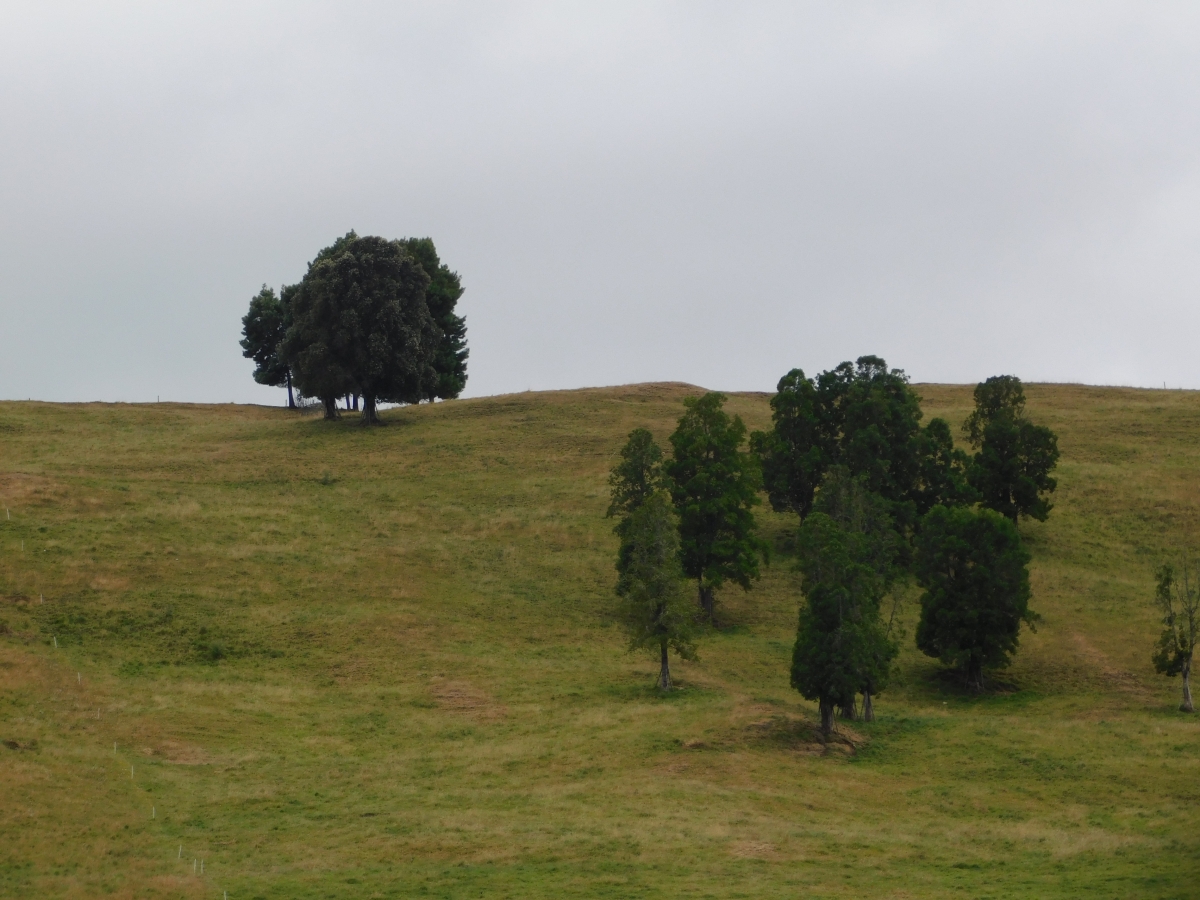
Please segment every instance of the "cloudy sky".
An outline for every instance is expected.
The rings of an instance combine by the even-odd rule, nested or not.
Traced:
[[[0,14],[0,398],[281,402],[283,392],[255,385],[238,346],[241,316],[260,285],[296,282],[317,250],[348,230],[393,237],[429,235],[464,282],[470,356],[468,395],[676,379],[727,390],[768,390],[795,365],[812,373],[867,352],[881,355],[919,381],[972,382],[1000,372],[1037,380],[1200,388],[1200,8],[1194,4],[604,3],[3,3]]]

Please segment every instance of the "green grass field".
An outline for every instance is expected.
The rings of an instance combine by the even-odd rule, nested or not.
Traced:
[[[704,637],[698,662],[672,664],[682,690],[658,697],[652,656],[630,655],[611,621],[614,541],[607,519],[607,473],[628,431],[644,424],[664,443],[692,387],[670,384],[495,397],[394,410],[372,431],[263,407],[2,403],[0,410],[0,687],[0,897],[324,898],[329,897],[1174,897],[1200,897],[1200,724],[1178,711],[1179,683],[1153,674],[1149,655],[1159,627],[1152,602],[1154,566],[1200,538],[1200,393],[1028,385],[1029,413],[1060,434],[1059,490],[1049,522],[1021,525],[1032,554],[1033,607],[1044,618],[989,696],[969,697],[912,646],[917,590],[906,588],[907,629],[895,682],[877,701],[878,723],[852,726],[828,749],[813,740],[814,709],[787,685],[799,592],[788,549],[795,522],[760,508],[775,560],[753,592],[727,589],[719,597],[728,629]],[[971,405],[970,387],[919,385],[926,416],[944,415],[956,431]],[[767,395],[733,395],[728,406],[756,429],[769,423]]]

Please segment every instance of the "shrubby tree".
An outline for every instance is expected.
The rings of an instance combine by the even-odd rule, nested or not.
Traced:
[[[291,368],[279,353],[280,346],[290,322],[287,304],[266,284],[250,302],[249,310],[243,318],[243,337],[240,342],[244,356],[253,360],[256,365],[253,375],[256,382],[269,386],[287,387],[288,409],[295,409],[292,387]],[[290,290],[285,287],[283,292],[285,300],[290,298]]]
[[[642,427],[632,431],[625,445],[620,452],[621,460],[611,471],[609,481],[611,492],[611,501],[606,516],[618,518],[614,531],[621,541],[617,567],[619,572],[624,572],[628,548],[628,532],[632,515],[662,486],[662,451],[654,441],[650,432]]]
[[[799,534],[799,567],[803,577],[803,594],[791,671],[792,686],[819,705],[822,730],[827,736],[832,729],[834,710],[840,708],[844,716],[854,717],[857,693],[863,694],[863,718],[873,722],[873,698],[886,687],[897,646],[891,635],[891,622],[884,623],[881,606],[893,580],[898,538],[883,500],[867,490],[862,477],[852,477],[845,468],[836,468],[825,478],[812,513],[802,524]]]
[[[1025,399],[1021,380],[1013,376],[995,376],[981,383],[975,389],[975,409],[965,422],[963,430],[971,445],[977,449],[969,473],[970,486],[976,491],[982,504],[1002,514],[1015,524],[1022,515],[1045,521],[1052,506],[1047,496],[1056,489],[1056,480],[1050,476],[1059,456],[1056,436],[1049,428],[1035,425],[1024,416]]]
[[[716,623],[714,592],[729,580],[748,590],[759,574],[759,557],[769,552],[766,543],[757,537],[753,508],[759,501],[760,476],[757,461],[752,454],[741,450],[747,432],[740,416],[731,417],[722,409],[726,396],[711,392],[699,398],[685,399],[685,411],[670,439],[674,455],[663,467],[680,521],[681,557],[684,573],[698,583],[700,605],[710,622]]]
[[[1194,580],[1194,571],[1184,562],[1177,571],[1172,564],[1163,565],[1157,572],[1156,600],[1162,614],[1164,628],[1152,659],[1157,672],[1169,676],[1182,675],[1183,700],[1179,710],[1190,713],[1194,711],[1190,687],[1190,671],[1194,652],[1200,632],[1200,586]]]
[[[293,322],[283,343],[284,354],[294,367],[297,385],[308,395],[322,397],[328,417],[336,416],[335,397],[354,392],[362,396],[362,422],[368,424],[378,423],[378,402],[418,403],[437,378],[433,363],[441,334],[428,309],[424,294],[430,278],[400,242],[349,233],[319,254],[310,265],[291,305]]]
[[[1035,616],[1029,609],[1030,588],[1027,567],[1030,556],[1022,546],[1015,524],[991,509],[934,507],[922,520],[916,543],[915,565],[917,581],[926,590],[920,599],[921,614],[916,636],[917,648],[962,672],[970,688],[983,690],[983,669],[1005,667],[1017,647],[1021,622],[1034,626]]]
[[[618,559],[619,578],[616,590],[621,600],[620,617],[630,639],[630,650],[649,648],[656,652],[660,661],[659,687],[665,692],[671,688],[668,650],[673,649],[684,659],[695,659],[694,608],[686,596],[684,578],[679,559],[679,528],[669,498],[663,491],[655,491],[644,498],[627,518],[622,541],[622,552]]]

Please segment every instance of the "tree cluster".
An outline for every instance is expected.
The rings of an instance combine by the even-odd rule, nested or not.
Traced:
[[[827,731],[835,710],[852,717],[861,694],[864,718],[872,718],[872,697],[883,689],[896,648],[892,613],[885,622],[883,601],[898,574],[912,574],[924,589],[916,644],[922,651],[959,670],[971,687],[982,690],[984,669],[1004,666],[1016,648],[1020,625],[1035,622],[1029,608],[1028,557],[1015,526],[1020,516],[1046,519],[1058,452],[1054,433],[1027,420],[1022,382],[1011,375],[988,379],[975,389],[975,409],[962,426],[974,456],[955,448],[949,423],[937,417],[922,427],[920,401],[902,370],[888,369],[882,358],[865,356],[809,379],[799,368],[784,375],[771,402],[773,429],[752,435],[752,445],[761,460],[765,488],[773,508],[800,516],[799,561],[804,593],[793,660],[792,684],[806,697],[817,701]]]
[[[360,237],[353,230],[317,254],[300,283],[283,287],[279,295],[264,285],[243,320],[243,354],[257,363],[253,378],[260,383],[287,387],[289,407],[294,406],[293,385],[304,395],[321,399],[327,418],[336,418],[338,397],[361,397],[363,423],[377,423],[379,403],[412,403],[457,397],[466,384],[466,321],[454,311],[463,290],[459,277],[439,260],[433,241],[427,238],[392,240],[372,236]]]
[[[746,429],[739,416],[731,417],[722,409],[727,398],[719,392],[685,400],[685,411],[670,439],[672,454],[667,459],[647,429],[633,430],[610,477],[611,503],[607,515],[619,519],[614,529],[619,539],[617,593],[622,602],[621,618],[629,635],[631,649],[650,646],[660,652],[660,688],[670,689],[668,648],[673,648],[684,658],[694,658],[697,627],[701,621],[716,625],[715,591],[729,581],[747,590],[759,575],[759,558],[767,553],[767,545],[758,537],[752,508],[759,503],[760,478],[756,458],[745,449]],[[683,601],[682,583],[689,578],[697,585],[698,609]]]

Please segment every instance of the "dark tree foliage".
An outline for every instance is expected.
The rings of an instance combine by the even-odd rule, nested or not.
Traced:
[[[649,648],[657,653],[660,663],[659,687],[666,692],[671,688],[668,652],[672,648],[684,659],[695,659],[694,608],[685,593],[684,579],[679,560],[679,528],[669,497],[659,490],[642,499],[626,520],[618,566],[619,578],[616,590],[621,600],[620,617],[630,640],[630,650]]]
[[[816,490],[823,474],[835,452],[834,440],[836,435],[830,434],[822,418],[815,385],[800,369],[793,369],[778,382],[776,395],[771,399],[773,429],[766,432],[756,432],[751,435],[751,448],[761,461],[763,482],[772,508],[778,512],[795,512],[803,520],[811,511]]]
[[[628,532],[631,517],[643,503],[662,486],[662,451],[654,441],[650,432],[642,427],[632,431],[625,445],[620,452],[621,460],[611,471],[609,481],[611,492],[611,501],[606,516],[619,519],[613,530],[621,540],[618,562],[618,572],[624,572],[628,551]]]
[[[424,399],[456,399],[465,387],[468,352],[466,344],[466,319],[455,313],[456,304],[464,292],[459,275],[440,261],[432,238],[410,238],[400,242],[404,248],[421,266],[430,279],[425,294],[430,314],[441,333],[433,361],[434,378],[423,386]]]
[[[1195,648],[1200,635],[1200,586],[1195,579],[1195,569],[1188,566],[1185,561],[1178,570],[1171,564],[1162,565],[1157,573],[1156,600],[1162,614],[1163,630],[1152,658],[1156,671],[1167,676],[1182,675],[1183,696],[1180,711],[1193,712],[1194,708],[1190,687],[1190,671]]]
[[[921,431],[918,441],[918,478],[912,494],[916,514],[921,517],[936,505],[963,506],[977,502],[979,496],[969,482],[970,458],[964,451],[955,449],[950,427],[942,418],[933,418]]]
[[[663,466],[670,483],[670,492],[680,519],[681,558],[685,575],[698,581],[700,604],[710,621],[715,622],[714,591],[730,580],[748,590],[752,581],[759,577],[759,556],[768,554],[767,544],[757,537],[753,507],[759,503],[760,474],[756,458],[741,449],[747,432],[739,416],[730,417],[722,408],[727,397],[719,393],[684,400],[686,410],[670,439],[674,456]]]
[[[1030,587],[1027,567],[1030,556],[1023,547],[1014,524],[993,510],[936,506],[923,518],[917,539],[916,578],[925,591],[920,600],[921,614],[916,636],[917,648],[960,671],[974,690],[983,690],[983,669],[1005,667],[1018,646],[1019,628],[1023,621],[1032,627],[1036,617],[1029,610]]]
[[[752,435],[752,448],[761,461],[764,483],[774,510],[795,512],[803,519],[813,507],[815,495],[824,474],[833,466],[844,466],[852,476],[864,478],[867,489],[885,499],[899,532],[910,535],[920,514],[939,503],[951,505],[972,502],[973,494],[966,481],[967,456],[955,450],[946,423],[936,419],[922,430],[920,401],[902,370],[888,369],[885,361],[875,356],[864,356],[808,379],[800,369],[791,370],[779,383],[776,396],[772,399],[773,429]]]
[[[897,537],[882,500],[866,490],[862,479],[850,477],[845,470],[835,470],[823,486],[813,513],[803,522],[799,534],[799,567],[803,575],[804,601],[801,605],[790,682],[807,699],[818,701],[822,730],[827,736],[832,729],[835,709],[842,708],[843,714],[853,716],[858,692],[864,696],[864,718],[873,719],[872,697],[884,689],[897,648],[881,615],[881,603],[891,584]]]
[[[1000,513],[1016,523],[1021,515],[1044,521],[1052,507],[1047,496],[1054,491],[1058,482],[1049,474],[1055,468],[1059,455],[1056,436],[1049,428],[1032,424],[1024,415],[1025,399],[1020,380],[1014,376],[996,376],[978,385],[975,391],[976,409],[964,423],[964,432],[974,447],[978,448],[970,468],[969,481],[983,505]]]
[[[378,402],[416,403],[424,397],[423,389],[435,379],[433,360],[441,335],[426,305],[425,290],[430,280],[422,268],[405,250],[401,242],[375,237],[359,237],[352,231],[314,258],[292,302],[293,323],[284,341],[285,356],[293,365],[297,384],[308,395],[322,397],[328,416],[336,414],[334,399],[351,392],[362,396],[363,424],[378,423]]]
[[[295,408],[290,367],[279,353],[280,346],[290,322],[287,303],[290,298],[289,288],[285,287],[283,291],[283,300],[277,297],[273,289],[264,284],[259,293],[251,299],[248,313],[243,318],[243,337],[240,342],[244,356],[253,360],[256,366],[253,376],[256,382],[264,385],[287,388],[288,408]]]
[[[845,466],[853,475],[864,477],[866,488],[888,502],[898,527],[903,530],[911,526],[915,518],[912,495],[919,471],[918,452],[921,412],[918,397],[909,385],[907,376],[899,369],[888,370],[885,360],[874,356],[863,356],[853,364],[845,363],[817,377],[817,390],[830,432],[838,435],[835,463]]]

